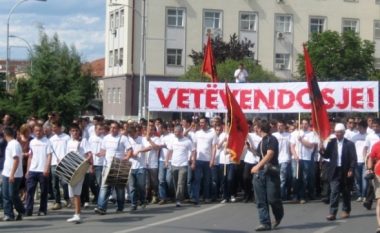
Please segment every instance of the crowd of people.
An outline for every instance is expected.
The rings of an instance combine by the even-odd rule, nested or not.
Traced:
[[[336,220],[340,196],[343,200],[341,218],[349,218],[351,210],[351,199],[361,202],[365,208],[371,209],[373,201],[380,197],[379,182],[375,176],[374,183],[369,177],[380,154],[380,146],[374,146],[380,139],[380,120],[373,117],[362,119],[358,117],[348,117],[341,121],[331,121],[332,130],[330,139],[323,142],[313,130],[308,119],[297,121],[272,120],[268,121],[258,118],[248,120],[249,130],[245,147],[241,155],[239,164],[232,163],[226,145],[228,138],[228,123],[217,115],[211,119],[201,117],[169,121],[160,119],[119,122],[105,119],[101,116],[96,116],[91,120],[85,117],[74,120],[70,126],[63,126],[57,113],[51,113],[46,121],[31,117],[19,127],[13,126],[11,116],[4,115],[0,139],[0,169],[2,176],[0,207],[4,209],[4,221],[22,220],[23,216],[30,216],[34,214],[33,209],[37,183],[40,189],[40,200],[37,215],[46,215],[48,211],[48,199],[54,201],[51,210],[53,211],[73,205],[75,209],[74,216],[66,221],[77,223],[82,221],[80,215],[81,207],[89,208],[90,202],[96,204],[95,213],[102,215],[107,214],[107,205],[110,199],[115,201],[119,213],[124,211],[126,201],[130,202],[130,211],[135,211],[149,204],[163,205],[173,203],[180,208],[184,202],[195,204],[217,202],[224,203],[240,201],[247,202],[256,202],[261,224],[255,230],[260,231],[269,230],[279,225],[284,215],[283,200],[303,204],[311,200],[320,199],[330,206],[329,213],[326,219],[330,221]],[[57,173],[57,165],[70,152],[74,152],[90,164],[89,170],[76,186],[68,185]],[[110,166],[114,158],[129,162],[130,170],[127,184],[109,185],[105,182],[104,169]],[[275,218],[275,223],[270,221],[268,206],[272,208]]]

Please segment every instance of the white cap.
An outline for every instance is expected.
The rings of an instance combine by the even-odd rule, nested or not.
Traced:
[[[335,132],[340,131],[345,131],[345,127],[344,124],[340,123],[337,123],[335,126],[334,130]]]

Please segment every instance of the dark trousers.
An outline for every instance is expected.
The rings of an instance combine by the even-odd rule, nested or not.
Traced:
[[[243,174],[243,182],[244,198],[245,200],[249,200],[253,199],[253,185],[252,187],[253,175],[251,174],[251,170],[256,164],[245,163]]]
[[[213,201],[217,200],[220,196],[220,191],[221,183],[223,178],[221,177],[219,173],[219,168],[224,165],[223,164],[219,165],[214,165],[211,169],[211,197]]]
[[[51,172],[53,188],[54,193],[55,203],[61,203],[61,199],[60,186],[62,186],[64,199],[69,201],[68,184],[62,181],[56,173],[56,167],[57,167],[56,165],[51,167]]]
[[[228,201],[231,199],[231,195],[232,195],[234,185],[235,177],[237,165],[233,164],[229,164],[225,165],[226,164],[220,164],[219,173],[220,171],[221,177],[221,184],[223,196],[223,200],[224,199]],[[226,165],[226,174],[224,174],[224,168]]]
[[[27,176],[26,183],[27,187],[26,208],[26,214],[32,214],[33,210],[34,202],[34,197],[36,189],[37,184],[39,183],[41,192],[40,199],[40,203],[39,212],[43,212],[45,213],[47,212],[48,192],[48,184],[49,178],[48,176],[44,176],[42,172],[37,172],[29,171],[28,178]]]
[[[14,182],[12,183],[9,182],[9,177],[3,176],[2,178],[3,182],[2,183],[3,187],[2,188],[4,204],[4,215],[14,219],[15,217],[13,209],[15,208],[18,213],[20,214],[24,214],[25,210],[20,198],[19,193],[19,187],[22,180],[22,178],[15,178]]]
[[[159,184],[158,175],[158,168],[149,168],[147,169],[146,170],[146,195],[147,199],[155,197],[157,198],[158,196],[158,188]]]
[[[342,169],[340,168],[336,168],[333,176],[331,180],[330,181],[331,194],[330,195],[330,214],[332,215],[336,215],[338,210],[340,195],[341,193],[342,195],[343,202],[342,211],[346,211],[348,213],[352,212],[351,211],[351,189],[344,180],[348,179],[346,178],[347,174],[343,174]]]
[[[260,223],[267,226],[271,226],[271,223],[269,209],[269,205],[271,206],[272,210],[274,216],[276,221],[280,221],[284,215],[284,211],[281,198],[280,179],[280,175],[265,175],[263,171],[259,171],[259,173],[253,175],[253,185],[256,201],[257,208],[258,210]]]

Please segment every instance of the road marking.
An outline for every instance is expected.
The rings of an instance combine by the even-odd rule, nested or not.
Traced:
[[[334,226],[323,227],[312,233],[326,233],[332,230],[338,226],[336,225]],[[334,222],[343,223],[348,222],[345,220],[338,220]]]
[[[179,220],[193,216],[210,211],[221,207],[226,205],[221,204],[217,204],[217,205],[204,209],[194,212],[193,212],[183,215],[165,220],[156,222],[154,223],[147,224],[143,226],[133,228],[125,230],[113,232],[114,233],[127,233],[141,230],[155,226],[164,224]]]

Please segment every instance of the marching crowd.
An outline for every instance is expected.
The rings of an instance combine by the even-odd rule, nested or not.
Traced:
[[[373,117],[362,119],[358,117],[347,117],[344,121],[331,121],[331,138],[323,143],[313,130],[308,119],[297,121],[272,120],[268,121],[257,118],[248,121],[249,129],[245,147],[241,155],[239,164],[232,163],[226,145],[228,138],[228,124],[218,116],[209,119],[204,117],[176,120],[167,122],[161,119],[119,122],[106,120],[101,116],[95,116],[91,121],[87,118],[79,118],[67,127],[62,126],[58,113],[50,113],[47,121],[31,117],[19,127],[12,124],[12,118],[8,115],[3,116],[2,131],[0,138],[0,169],[2,176],[0,207],[4,209],[4,221],[22,220],[23,216],[33,216],[34,198],[39,183],[40,197],[38,215],[46,215],[48,211],[48,199],[54,200],[52,211],[73,205],[75,209],[74,216],[66,221],[77,223],[81,222],[80,212],[82,207],[88,207],[90,202],[96,204],[95,213],[102,215],[106,214],[109,200],[115,200],[117,207],[116,212],[124,212],[126,200],[130,202],[131,212],[144,207],[149,203],[162,205],[174,202],[178,208],[185,202],[195,204],[217,202],[225,203],[238,201],[256,202],[261,224],[256,230],[261,231],[269,230],[279,225],[284,214],[282,201],[291,201],[303,204],[310,200],[320,199],[330,206],[329,213],[326,219],[333,222],[336,218],[340,196],[343,200],[341,218],[349,218],[351,210],[351,199],[361,202],[365,208],[371,209],[372,202],[380,196],[379,181],[369,179],[380,151],[380,145],[374,147],[380,140],[380,120]],[[57,173],[57,165],[70,152],[74,152],[90,164],[90,168],[83,178],[74,186],[67,184]],[[114,157],[129,162],[128,184],[124,185],[108,185],[103,171],[106,166],[111,166]],[[276,221],[271,223],[269,216],[268,205],[272,208]]]

